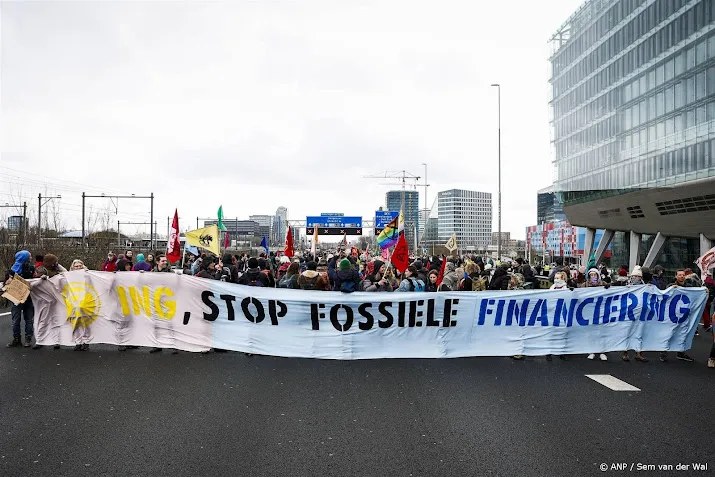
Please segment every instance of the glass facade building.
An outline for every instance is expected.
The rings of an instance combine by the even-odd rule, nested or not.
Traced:
[[[689,181],[715,176],[715,33],[713,27],[715,4],[712,0],[592,0],[583,5],[552,38],[553,52],[551,59],[551,128],[556,170],[555,189],[562,194],[565,206],[633,189],[670,186]]]
[[[386,193],[386,208],[390,211],[398,211],[402,208],[403,195],[404,193],[404,208],[403,212],[405,224],[405,237],[409,247],[413,249],[415,245],[415,237],[416,233],[419,229],[419,193],[414,190],[406,190],[404,191],[390,191]]]
[[[438,241],[445,244],[455,232],[459,246],[464,250],[474,250],[487,247],[491,244],[492,222],[492,202],[491,193],[454,189],[438,193],[437,201],[438,211]]]
[[[538,191],[537,196],[537,224],[541,224],[546,222],[559,221],[563,221],[567,219],[563,211],[563,208],[558,195],[554,191],[552,186]]]

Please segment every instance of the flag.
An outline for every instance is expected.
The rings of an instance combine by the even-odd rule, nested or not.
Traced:
[[[187,245],[190,245],[206,249],[218,256],[220,253],[219,234],[218,225],[213,225],[208,227],[186,232],[185,235]]]
[[[380,248],[384,250],[385,249],[396,244],[398,240],[400,232],[399,231],[400,215],[391,220],[377,237],[377,242]]]
[[[314,227],[313,238],[313,240],[311,248],[311,252],[313,256],[314,260],[318,261],[316,257],[317,253],[318,235],[318,227]]]
[[[267,256],[269,255],[269,247],[267,239],[268,238],[264,235],[261,242],[261,247],[263,247]]]
[[[389,257],[389,249],[387,248],[382,249],[381,257],[385,262]]]
[[[224,239],[223,248],[226,249],[229,247],[230,243],[230,235],[228,231],[226,231],[224,235]]]
[[[360,253],[359,249],[355,247],[351,247],[351,255],[357,259],[359,258]]]
[[[586,267],[587,272],[592,268],[596,268],[595,252],[592,252],[590,256],[589,260]]]
[[[399,238],[396,246],[391,257],[391,262],[400,273],[402,273],[406,270],[409,265],[409,251],[407,243],[403,233],[399,237]]]
[[[185,246],[185,252],[188,252],[192,254],[197,257],[199,256],[199,251],[197,247],[191,246]]]
[[[404,217],[402,209],[401,208],[399,215],[398,230],[399,234],[403,234],[404,232],[405,226]]]
[[[452,252],[458,248],[457,243],[456,233],[453,233],[451,237],[447,242],[445,245],[445,249],[446,248],[451,252]]]
[[[697,259],[695,263],[696,263],[703,273],[705,273],[711,268],[715,267],[715,246],[707,252],[702,256]]]
[[[286,244],[284,252],[284,255],[290,258],[294,257],[294,251],[292,231],[290,226],[289,226],[287,231],[286,238]]]
[[[338,247],[337,248],[339,253],[345,251],[347,246],[347,239],[346,234],[344,234],[342,240],[338,243]]]
[[[443,257],[438,277],[436,284],[438,288],[441,284],[444,276],[447,260],[446,257]]]
[[[167,258],[171,264],[178,261],[181,259],[181,247],[179,239],[179,231],[178,214],[178,210],[175,209],[175,213],[171,227],[169,239],[167,243]]]
[[[223,214],[222,205],[221,205],[218,210],[217,214],[218,218],[218,222],[217,227],[218,225],[219,230],[224,231],[228,230],[227,229],[224,224],[223,221]]]

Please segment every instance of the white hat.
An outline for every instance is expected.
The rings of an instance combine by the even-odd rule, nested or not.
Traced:
[[[636,264],[630,274],[632,276],[642,277],[642,271],[641,266],[637,265]]]
[[[290,258],[285,255],[282,255],[280,258],[280,262],[281,264],[285,264],[290,263]]]

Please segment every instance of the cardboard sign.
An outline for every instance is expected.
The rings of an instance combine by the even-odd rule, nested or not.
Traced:
[[[30,286],[28,282],[20,276],[16,274],[7,281],[2,289],[4,292],[2,296],[16,305],[24,303],[30,295]]]

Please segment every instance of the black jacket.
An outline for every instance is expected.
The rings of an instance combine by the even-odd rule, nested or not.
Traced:
[[[222,261],[223,265],[223,270],[217,270],[216,278],[222,281],[233,283],[238,283],[239,277],[238,273],[238,269],[233,263],[233,258],[231,254],[224,254]]]
[[[239,284],[244,285],[248,285],[254,282],[254,281],[262,283],[264,287],[271,287],[271,283],[269,277],[258,268],[249,268],[241,277],[238,282]]]
[[[489,285],[489,290],[507,290],[509,285],[510,277],[507,271],[500,267],[495,270],[495,271]]]

